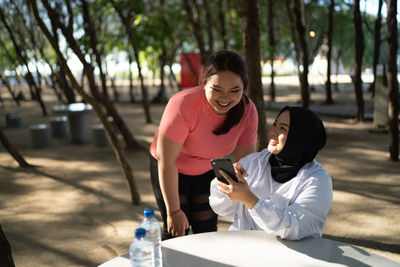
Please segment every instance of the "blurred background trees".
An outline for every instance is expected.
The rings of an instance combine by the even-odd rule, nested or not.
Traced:
[[[104,107],[107,115],[112,116],[122,134],[128,148],[139,147],[114,106],[115,101],[142,102],[145,122],[152,123],[150,103],[166,103],[169,96],[168,91],[178,91],[179,69],[178,55],[198,52],[203,63],[211,52],[224,48],[236,50],[245,56],[248,63],[251,80],[249,94],[255,102],[264,103],[264,93],[261,80],[263,76],[271,78],[267,88],[270,101],[275,101],[276,91],[274,80],[278,75],[297,74],[301,105],[308,107],[313,89],[308,80],[315,59],[321,56],[329,62],[321,72],[323,77],[327,104],[335,104],[333,92],[338,90],[338,83],[330,80],[342,70],[351,76],[355,95],[356,118],[359,122],[365,120],[364,109],[365,94],[374,96],[376,85],[377,66],[384,66],[384,81],[388,76],[390,89],[397,86],[398,54],[397,44],[398,40],[396,13],[398,7],[396,1],[320,0],[251,1],[258,15],[258,27],[249,27],[254,37],[248,37],[244,25],[255,16],[249,13],[243,0],[155,0],[50,0],[0,0],[0,66],[1,98],[9,97],[19,105],[22,98],[38,102],[44,115],[48,114],[46,104],[42,97],[43,87],[50,88],[60,103],[71,103],[82,101],[74,88],[53,48],[34,19],[28,2],[35,3],[40,17],[51,32],[77,80],[85,91]],[[391,89],[390,116],[398,118],[398,89]],[[261,131],[266,131],[264,109],[258,104]],[[366,87],[361,74],[370,71],[374,76],[373,82]],[[152,80],[158,88],[157,94],[150,98],[147,80]],[[118,81],[128,81],[128,96],[124,95]],[[283,62],[293,66],[289,71],[282,72],[279,65]],[[29,95],[25,95],[19,88],[21,82],[29,87]],[[398,122],[391,121],[391,131],[398,131]],[[393,132],[393,145],[398,147],[398,134]],[[260,142],[265,139],[265,133],[259,132]],[[393,160],[399,159],[394,155]]]

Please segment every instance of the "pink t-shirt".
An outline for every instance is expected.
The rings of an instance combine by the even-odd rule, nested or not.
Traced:
[[[172,96],[167,105],[162,116],[159,128],[154,137],[153,142],[150,148],[151,155],[156,158],[156,152],[158,133],[159,132],[173,141],[184,144],[177,159],[177,167],[179,172],[188,175],[197,175],[205,173],[211,169],[210,159],[223,157],[232,153],[238,145],[243,147],[250,146],[256,143],[258,122],[258,115],[254,103],[250,100],[245,106],[245,111],[240,122],[232,128],[228,133],[220,135],[216,135],[212,132],[225,120],[226,115],[218,115],[213,112],[206,98],[202,87],[195,87],[178,92]]]

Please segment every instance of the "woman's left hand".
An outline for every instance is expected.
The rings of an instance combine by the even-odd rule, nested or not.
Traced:
[[[250,190],[246,180],[240,175],[237,174],[238,182],[234,181],[227,173],[220,169],[220,174],[227,180],[229,184],[226,184],[218,180],[217,179],[217,184],[219,188],[220,192],[224,193],[229,199],[235,201],[243,203],[247,207],[245,208],[251,209],[257,203],[258,199]]]

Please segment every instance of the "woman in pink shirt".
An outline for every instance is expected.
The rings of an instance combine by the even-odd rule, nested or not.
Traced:
[[[222,50],[212,54],[203,68],[200,78],[200,86],[181,91],[172,96],[165,109],[158,130],[155,135],[150,150],[151,155],[150,166],[153,191],[164,222],[164,227],[162,235],[162,240],[188,234],[190,225],[194,233],[217,231],[217,216],[209,205],[208,198],[210,194],[210,182],[215,177],[210,162],[211,158],[221,158],[234,152],[237,161],[248,154],[254,152],[256,148],[258,118],[256,109],[254,104],[245,94],[248,79],[245,62],[240,55],[235,52],[227,50]]]

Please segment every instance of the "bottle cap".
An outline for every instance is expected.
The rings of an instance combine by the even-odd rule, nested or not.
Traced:
[[[154,217],[154,210],[150,209],[145,209],[144,212],[144,217],[148,218],[150,217]]]
[[[138,238],[145,237],[146,235],[146,230],[143,228],[137,228],[135,231],[135,237]]]

